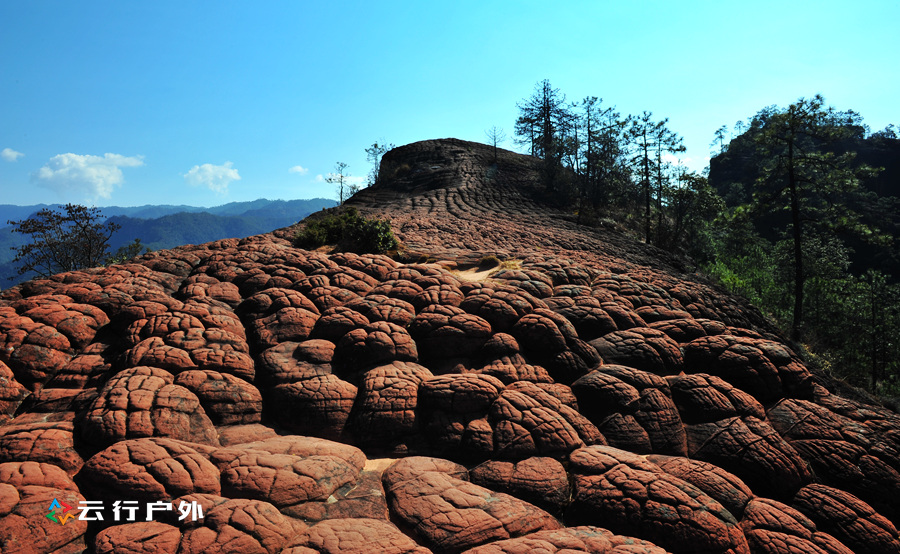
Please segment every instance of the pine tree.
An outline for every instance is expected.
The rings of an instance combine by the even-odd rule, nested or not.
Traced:
[[[807,276],[804,266],[804,245],[807,234],[852,231],[871,235],[873,231],[861,225],[859,215],[851,209],[849,201],[857,192],[860,180],[873,175],[874,171],[865,165],[853,165],[854,152],[836,154],[832,147],[837,141],[864,133],[860,116],[853,111],[841,112],[826,106],[822,97],[818,95],[810,99],[802,98],[785,109],[767,108],[761,111],[750,124],[758,130],[754,136],[758,155],[764,162],[760,176],[755,184],[752,205],[756,213],[770,215],[785,211],[790,215],[785,227],[792,245],[793,295],[792,338],[798,339],[803,321],[804,286]]]

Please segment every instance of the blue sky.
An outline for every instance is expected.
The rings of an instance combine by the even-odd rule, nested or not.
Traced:
[[[495,124],[512,136],[517,104],[545,77],[572,101],[594,94],[625,115],[649,110],[685,138],[687,164],[698,171],[705,165],[716,128],[749,117],[767,105],[781,105],[819,93],[834,107],[859,111],[874,131],[899,122],[900,76],[896,56],[900,49],[900,1],[642,2],[433,1],[429,2],[175,2],[7,1],[0,3],[0,203],[24,204],[78,202],[98,205],[185,204],[205,206],[255,199],[334,197],[334,187],[320,181],[341,160],[352,175],[363,177],[369,169],[363,149],[381,139],[398,145],[425,139],[449,137],[486,142],[484,131]]]

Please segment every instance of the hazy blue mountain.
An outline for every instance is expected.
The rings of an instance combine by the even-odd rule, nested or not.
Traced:
[[[290,225],[319,210],[335,206],[335,200],[318,198],[307,200],[270,200],[262,199],[246,202],[234,202],[210,208],[167,205],[147,205],[135,207],[101,207],[102,214],[122,227],[110,241],[112,251],[140,237],[142,243],[153,250],[165,249],[186,244],[197,244],[225,238],[239,238],[267,232]],[[27,279],[18,276],[12,261],[14,256],[13,248],[25,244],[29,238],[12,232],[12,226],[0,226],[0,290]],[[25,219],[44,208],[57,206],[42,204],[30,206],[0,205],[0,221]]]
[[[46,204],[42,204],[27,206],[21,206],[5,204],[0,204],[0,228],[6,227],[8,226],[7,221],[12,220],[19,220],[26,219],[33,214],[41,209],[55,206]]]

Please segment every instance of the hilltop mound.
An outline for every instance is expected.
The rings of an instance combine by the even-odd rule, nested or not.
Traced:
[[[539,202],[535,159],[480,144],[448,139],[409,144],[385,154],[378,184],[347,202],[370,214],[387,218],[417,264],[381,256],[303,251],[290,245],[296,226],[241,240],[225,240],[148,254],[127,264],[74,272],[22,284],[0,294],[0,549],[4,552],[495,552],[899,552],[900,417],[888,410],[840,397],[824,387],[753,309],[686,273],[677,259],[610,229],[586,229]],[[54,500],[72,507],[89,500],[106,507],[102,521],[68,521]],[[499,267],[479,264],[486,255],[505,261]],[[135,501],[133,518],[116,501]]]

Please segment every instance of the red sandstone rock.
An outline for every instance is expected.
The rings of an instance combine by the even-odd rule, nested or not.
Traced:
[[[357,311],[363,315],[372,323],[381,321],[395,324],[401,327],[405,327],[415,318],[415,310],[412,304],[403,300],[375,294],[369,294],[362,298],[354,299],[344,304],[344,307]]]
[[[655,453],[681,455],[686,454],[687,444],[683,425],[677,409],[673,402],[665,379],[651,373],[624,366],[610,364],[602,366],[573,383],[572,388],[583,414],[594,423],[605,437],[610,445],[640,453]]]
[[[672,550],[706,551],[742,551],[734,528],[707,496],[738,517],[754,552],[847,552],[829,528],[855,551],[897,550],[886,518],[899,518],[895,498],[900,477],[900,416],[826,393],[754,309],[684,275],[677,260],[602,228],[587,230],[550,212],[524,195],[535,179],[529,160],[503,151],[498,160],[473,143],[431,141],[403,147],[416,154],[409,173],[361,192],[353,201],[364,213],[388,214],[409,255],[440,259],[436,264],[402,264],[384,256],[308,252],[289,245],[295,229],[148,254],[128,264],[76,271],[36,280],[0,292],[0,483],[0,527],[51,551],[38,527],[5,527],[23,489],[47,487],[76,492],[72,479],[97,446],[102,448],[76,478],[86,499],[129,494],[130,479],[156,494],[198,500],[211,520],[183,523],[174,516],[92,530],[85,546],[83,532],[59,550],[216,552],[220,551],[303,552],[376,548],[425,551],[387,521],[403,522],[387,504],[383,482],[410,488],[407,517],[422,518],[423,543],[461,549],[495,532],[477,551],[659,551],[657,546],[597,528],[555,529],[498,541],[512,526],[530,524],[536,512],[510,521],[521,505],[497,515],[498,495],[462,481],[437,488],[434,498],[420,497],[423,475],[467,477],[466,469],[446,460],[404,458],[382,474],[356,447],[277,431],[330,436],[392,454],[435,453],[479,464],[470,473],[483,484],[546,504],[556,514],[567,505],[566,456],[603,439],[642,452],[685,453],[707,460],[650,456],[659,466],[633,455],[596,474],[596,463],[568,462],[577,488],[569,520],[589,514],[585,523],[614,527],[622,516],[642,540],[663,536]],[[468,282],[467,270],[488,254],[521,261],[522,270],[501,270],[484,281]],[[273,499],[280,505],[216,495],[220,469],[209,471],[210,457],[227,467],[229,493]],[[743,480],[758,494],[775,496],[808,512],[809,519],[772,499],[751,499]],[[623,490],[601,521],[592,502],[612,496]],[[611,334],[607,366],[591,344]],[[498,178],[481,187],[480,179],[495,162]],[[817,490],[804,459],[809,461],[828,493]],[[619,355],[638,368],[612,366]],[[466,527],[457,544],[451,530]]]
[[[262,398],[258,390],[250,384],[232,375],[209,371],[187,371],[178,375],[175,380],[175,384],[182,386],[194,393],[198,398],[206,413],[215,425],[227,425],[257,423],[261,420]]]
[[[561,303],[551,309],[564,316],[573,324],[580,338],[589,341],[600,337],[612,332],[619,330],[616,322],[603,306],[600,300],[591,296],[578,296],[570,303]],[[549,304],[555,297],[547,300]]]
[[[445,459],[422,456],[412,456],[396,460],[384,469],[382,479],[386,487],[396,485],[403,482],[416,479],[421,474],[428,472],[439,472],[464,481],[468,479],[468,470],[462,465]]]
[[[818,554],[823,552],[837,554],[849,554],[851,551],[839,541],[828,534],[819,532],[813,522],[796,510],[775,500],[765,499],[752,499],[748,505],[741,525],[751,549],[755,552],[768,553],[790,552]]]
[[[263,387],[268,388],[276,385],[293,383],[305,379],[332,373],[331,362],[334,350],[334,344],[328,341],[320,339],[312,339],[301,343],[287,341],[266,350],[259,356],[258,375],[258,383]]]
[[[749,552],[748,546],[734,516],[720,504],[692,485],[663,471],[657,466],[634,454],[604,446],[593,446],[577,450],[570,455],[570,469],[574,477],[574,497],[568,513],[573,523],[601,522],[615,532],[631,535],[637,534],[674,552]]]
[[[24,414],[19,416],[0,428],[0,462],[22,462],[29,461],[47,463],[58,466],[70,475],[75,475],[85,462],[75,448],[73,433],[73,414],[69,412],[60,414]]]
[[[311,527],[302,535],[292,541],[292,546],[284,550],[282,554],[305,554],[310,553],[333,554],[366,554],[376,552],[388,554],[428,554],[429,550],[418,545],[389,522],[376,519],[367,519],[333,519],[321,522]]]
[[[472,482],[498,492],[506,493],[531,503],[554,514],[561,514],[569,501],[571,492],[566,470],[557,459],[542,457],[531,457],[518,462],[488,461],[475,467],[469,472]]]
[[[735,417],[713,422],[686,426],[690,457],[712,463],[738,476],[758,495],[787,499],[795,492],[812,480],[812,475],[806,462],[767,422],[751,417]]]
[[[19,488],[26,486],[37,486],[78,492],[78,488],[70,476],[61,468],[53,464],[30,461],[0,463],[0,482]]]
[[[251,342],[259,349],[269,348],[286,341],[302,341],[308,338],[318,318],[317,314],[303,308],[285,307],[270,315],[254,320],[248,328]]]
[[[508,387],[502,391],[489,410],[487,420],[493,430],[492,444],[494,457],[519,459],[534,456],[562,456],[585,445],[605,444],[604,437],[593,424],[576,411],[532,383],[522,381]]]
[[[18,407],[28,394],[27,389],[16,380],[10,368],[0,360],[0,424],[10,420]]]
[[[516,322],[523,316],[537,309],[547,307],[544,303],[527,293],[513,290],[496,290],[488,288],[473,290],[460,305],[459,307],[469,313],[479,316],[488,321],[494,330],[504,332],[509,331]]]
[[[551,554],[585,553],[592,554],[665,554],[669,552],[648,541],[617,535],[600,527],[583,526],[554,530],[537,532],[518,538],[499,541],[467,550],[465,554],[525,554],[536,552]]]
[[[364,371],[376,365],[398,361],[410,361],[414,362],[418,360],[418,352],[414,341],[405,328],[390,322],[378,321],[349,332],[337,343],[332,363],[336,369],[340,369],[343,373],[352,374]]]
[[[367,445],[371,447],[386,449],[392,444],[401,443],[417,430],[416,417],[416,410],[418,403],[418,390],[421,383],[433,377],[429,370],[415,363],[394,361],[396,362],[371,369],[364,374],[349,426],[358,444]]]
[[[278,436],[276,432],[270,427],[260,424],[246,424],[244,425],[236,425],[217,428],[220,444],[223,446],[231,446],[268,439]]]
[[[900,519],[900,509],[895,502],[900,491],[900,451],[892,440],[867,426],[810,401],[787,399],[769,409],[769,417],[773,425],[810,464],[819,477],[830,484],[842,487],[846,491],[856,495],[892,520]]]
[[[295,382],[274,386],[268,397],[271,403],[274,419],[284,428],[295,433],[333,439],[339,438],[343,433],[357,394],[357,387],[331,373],[309,377]]]
[[[800,490],[794,498],[792,505],[815,523],[820,530],[830,534],[854,551],[878,554],[900,552],[900,536],[895,526],[888,520],[874,511],[869,505],[849,493],[819,484],[810,484]]]
[[[680,319],[669,319],[657,321],[649,324],[648,327],[661,331],[680,344],[684,344],[701,337],[726,333],[726,327],[723,323],[707,319],[682,318]]]
[[[358,476],[358,470],[339,457],[326,455],[300,456],[288,454],[275,454],[241,447],[220,449],[211,454],[211,458],[221,470],[222,491],[226,496],[236,498],[249,498],[269,502],[288,514],[290,508],[309,501],[324,501],[339,488],[355,481]]]
[[[417,349],[425,358],[443,358],[472,356],[479,352],[492,333],[490,324],[480,317],[466,313],[458,307],[432,304],[423,308],[408,327],[409,333],[416,340]]]
[[[54,499],[74,507],[85,498],[76,491],[59,489],[32,485],[14,486],[0,482],[0,551],[5,553],[50,552],[62,554],[73,554],[83,552],[86,546],[84,536],[87,530],[88,522],[70,518],[64,525],[45,517]],[[62,508],[55,511],[57,517],[65,517]]]
[[[219,470],[202,454],[186,443],[164,438],[145,438],[118,442],[93,456],[86,461],[80,475],[95,496],[112,500],[127,499],[137,499],[145,501],[167,501],[186,494],[199,493],[220,494]]]
[[[177,552],[182,536],[181,531],[176,527],[160,522],[153,521],[149,522],[138,522],[112,526],[100,531],[94,541],[94,551],[98,554],[143,554],[172,553]]]
[[[738,519],[742,517],[747,504],[754,498],[752,491],[736,476],[712,464],[705,462],[682,457],[655,455],[647,456],[647,460],[657,465],[664,471],[693,485],[721,504]]]
[[[753,417],[760,420],[765,419],[766,415],[764,408],[756,399],[718,377],[701,373],[671,376],[666,378],[674,401],[684,423],[706,423],[732,417]]]
[[[632,328],[632,329],[610,333],[590,342],[606,363],[624,365],[659,375],[667,375],[676,374],[681,371],[683,363],[681,352],[677,344],[661,331],[647,328]]]
[[[771,341],[728,335],[718,335],[699,338],[685,345],[685,370],[689,373],[709,373],[720,377],[734,386],[750,394],[763,403],[775,401],[785,396],[803,398],[811,395],[812,376],[789,349]]]
[[[414,297],[425,289],[409,280],[395,279],[382,282],[373,287],[369,292],[369,294],[386,296],[390,298],[396,298],[411,303]]]
[[[85,438],[100,446],[107,445],[123,439],[160,436],[206,444],[218,444],[213,424],[203,410],[196,395],[185,388],[173,383],[174,378],[164,370],[148,367],[137,367],[120,372],[106,384],[85,415],[82,424]]]
[[[483,440],[477,440],[477,436],[487,434],[492,441],[492,430],[486,420],[487,413],[491,405],[505,387],[501,381],[489,375],[446,375],[427,380],[420,385],[418,400],[418,416],[425,439],[440,452],[460,452],[461,447],[492,449],[492,445],[482,445]]]
[[[305,530],[305,525],[283,515],[271,504],[257,500],[239,499],[229,499],[205,511],[205,515],[203,519],[184,530],[178,554],[222,554],[236,552],[251,554],[276,554],[282,551],[292,539]]]
[[[385,486],[391,508],[396,517],[416,535],[426,545],[442,551],[459,551],[488,542],[524,535],[539,530],[561,528],[559,522],[547,513],[532,505],[502,493],[494,493],[484,488],[437,471],[430,471],[396,482],[392,481],[385,473]]]

